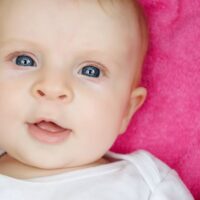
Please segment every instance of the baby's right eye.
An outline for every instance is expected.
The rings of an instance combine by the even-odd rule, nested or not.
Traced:
[[[16,57],[15,60],[15,64],[20,66],[27,67],[32,66],[30,67],[35,66],[36,66],[36,63],[35,62],[30,56],[26,55],[20,55]]]

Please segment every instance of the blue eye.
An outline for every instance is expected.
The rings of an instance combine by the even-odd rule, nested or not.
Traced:
[[[83,67],[80,72],[82,75],[87,75],[85,76],[97,78],[99,77],[101,72],[100,69],[97,68],[97,67],[90,65]]]
[[[35,62],[30,56],[24,55],[19,55],[21,56],[17,56],[15,63],[17,65],[22,66],[26,66],[24,67],[29,66],[35,66]]]

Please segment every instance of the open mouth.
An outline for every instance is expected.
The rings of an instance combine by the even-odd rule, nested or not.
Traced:
[[[42,121],[35,123],[34,124],[34,125],[43,130],[46,131],[54,133],[57,133],[65,131],[66,129],[57,124],[53,122],[49,122],[42,120]]]
[[[67,139],[70,134],[72,130],[62,127],[56,123],[51,121],[40,120],[40,121],[33,123],[27,123],[28,127],[28,131],[32,137],[40,142],[50,144],[54,144],[63,142]]]

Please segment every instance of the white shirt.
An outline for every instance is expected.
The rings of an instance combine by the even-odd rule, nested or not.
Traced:
[[[114,162],[94,167],[83,169],[76,171],[66,172],[61,174],[25,180],[21,180],[10,177],[4,175],[0,175],[0,200],[192,200],[193,198],[180,179],[175,171],[170,169],[168,166],[147,152],[141,150],[133,153],[124,155],[108,152],[105,156],[113,158],[120,159]]]

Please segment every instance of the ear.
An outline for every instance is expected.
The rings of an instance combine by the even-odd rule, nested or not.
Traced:
[[[135,87],[131,93],[129,100],[128,106],[127,106],[126,110],[122,123],[120,130],[120,134],[124,133],[126,130],[131,119],[134,114],[143,104],[145,100],[147,95],[147,91],[146,88],[142,87],[137,87],[136,89]]]

